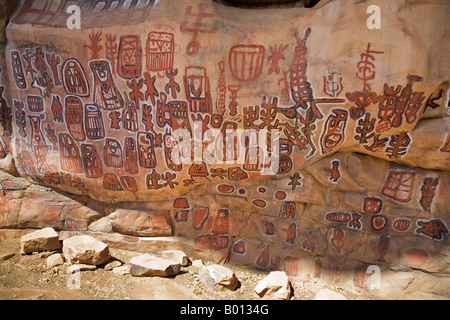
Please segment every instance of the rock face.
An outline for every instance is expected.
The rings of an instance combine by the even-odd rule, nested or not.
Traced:
[[[171,226],[166,216],[159,213],[146,212],[134,210],[129,210],[119,209],[108,216],[111,222],[112,230],[116,232],[138,236],[170,236],[172,232]]]
[[[72,238],[82,232],[115,233],[136,237],[180,236],[193,243],[196,254],[216,262],[227,261],[266,270],[285,271],[289,277],[309,276],[328,283],[357,290],[375,290],[383,296],[413,289],[399,285],[394,276],[405,269],[418,283],[434,281],[450,288],[449,249],[450,118],[448,0],[429,0],[425,6],[418,2],[401,0],[369,5],[364,2],[322,1],[310,8],[242,9],[207,0],[133,2],[121,10],[113,1],[96,1],[70,16],[65,10],[69,0],[60,3],[21,1],[9,19],[7,11],[0,25],[10,21],[0,39],[5,50],[0,50],[0,181],[3,193],[0,203],[0,228],[52,228],[68,231]],[[432,285],[417,286],[426,294],[448,296],[448,291]]]
[[[84,264],[95,265],[99,265],[107,262],[110,258],[109,250],[106,244],[90,236],[84,235],[76,236],[63,240],[63,253],[66,260],[70,263]]]
[[[21,253],[28,253],[40,251],[52,250],[56,250],[61,248],[61,246],[58,233],[51,227],[48,227],[43,229],[32,232],[21,237]]]

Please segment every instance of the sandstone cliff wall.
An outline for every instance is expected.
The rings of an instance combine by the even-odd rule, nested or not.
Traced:
[[[79,1],[79,17],[76,11],[66,13],[67,1],[21,1],[5,29],[6,43],[1,68],[0,104],[2,189],[0,217],[1,228],[37,228],[52,226],[59,230],[113,234],[124,241],[118,234],[133,236],[178,236],[190,241],[197,255],[268,270],[285,270],[290,276],[308,277],[357,290],[374,290],[370,270],[381,270],[383,282],[377,293],[383,297],[448,298],[448,255],[450,139],[448,1],[321,1],[312,8],[295,7],[256,9],[236,8],[209,1]],[[74,27],[80,16],[80,30]]]

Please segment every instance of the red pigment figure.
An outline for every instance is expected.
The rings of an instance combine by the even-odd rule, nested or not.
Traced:
[[[399,170],[390,170],[387,178],[380,193],[392,199],[400,202],[405,203],[410,201],[412,196],[412,191],[414,184],[415,172],[411,172]]]
[[[259,119],[259,106],[249,106],[247,107],[243,107],[243,121],[244,129],[255,129],[259,127],[253,122]]]
[[[73,59],[67,59],[64,63],[63,68],[62,66],[63,83],[66,93],[79,96],[89,96],[89,84],[87,80],[86,75],[82,66],[76,59],[72,58]]]
[[[167,131],[163,138],[164,142],[164,153],[165,157],[166,165],[170,170],[177,171],[181,171],[182,169],[182,164],[181,151],[177,141],[174,139],[170,132],[171,131]]]
[[[107,59],[110,63],[113,75],[117,74],[116,73],[115,71],[116,67],[116,61],[115,57],[118,52],[118,46],[116,42],[117,37],[115,36],[117,35],[110,34],[106,34],[106,47],[105,49],[106,53],[106,57]]]
[[[120,123],[122,119],[121,118],[121,113],[117,111],[112,111],[108,113],[108,117],[110,118],[110,129],[116,130],[120,130],[121,128]]]
[[[105,110],[114,110],[123,108],[124,102],[122,97],[113,79],[109,63],[109,61],[105,60],[94,60],[89,63],[94,79],[94,90],[93,97],[94,103],[100,107]]]
[[[52,104],[51,109],[53,117],[53,121],[60,123],[62,123],[64,122],[63,113],[63,107],[61,103],[60,97],[56,94],[53,94],[52,97]]]
[[[311,102],[313,99],[312,91],[311,87],[311,83],[307,81],[306,73],[307,59],[307,55],[306,42],[311,31],[310,26],[306,31],[302,40],[296,34],[297,45],[294,51],[294,57],[290,68],[290,72],[289,77],[290,81],[291,95],[297,107],[299,106],[306,110],[306,102]]]
[[[104,177],[103,178],[103,187],[105,190],[116,191],[121,191],[124,189],[123,188],[115,173],[105,173]]]
[[[51,68],[54,80],[54,85],[57,86],[61,86],[62,84],[59,78],[58,68],[56,67],[60,64],[61,60],[60,57],[55,55],[55,53],[52,53],[51,55],[48,53],[46,53],[46,59]]]
[[[113,138],[107,138],[105,142],[104,151],[103,149],[104,158],[104,162],[106,166],[118,168],[122,168],[123,166],[122,148],[120,143],[117,139]]]
[[[83,141],[86,139],[83,122],[84,120],[84,108],[81,99],[77,97],[70,96],[66,96],[65,101],[65,119],[67,128],[69,132],[75,140],[79,141]]]
[[[141,75],[142,66],[141,50],[139,37],[134,35],[129,35],[127,36],[122,36],[120,39],[119,49],[118,53],[117,72],[119,76],[126,79],[130,79],[138,77]]]
[[[137,174],[138,172],[138,158],[137,145],[135,139],[132,137],[125,137],[124,144],[124,171],[130,174]]]
[[[230,71],[234,78],[240,81],[247,82],[256,80],[261,74],[263,69],[265,52],[265,46],[253,44],[249,45],[239,44],[241,45],[235,45],[230,48],[229,55],[229,59]]]
[[[367,141],[375,136],[375,134],[373,131],[375,127],[375,123],[376,119],[371,119],[371,113],[366,113],[364,119],[363,118],[359,119],[358,124],[357,128],[356,126],[356,131],[357,135],[354,136],[355,140],[359,141],[359,144],[364,144],[369,142]]]
[[[227,90],[224,72],[225,68],[225,61],[221,61],[218,63],[219,71],[220,71],[219,78],[218,94],[217,105],[217,110],[221,117],[225,114],[226,93],[226,89]]]
[[[432,203],[439,183],[439,178],[426,177],[423,181],[421,188],[422,195],[420,200],[420,204],[423,209],[428,212],[430,212]]]
[[[11,64],[13,75],[17,88],[21,89],[25,89],[27,88],[27,84],[23,69],[22,63],[19,51],[17,50],[11,50],[10,54],[11,56]],[[27,74],[28,72],[28,67],[27,69]]]
[[[269,49],[271,54],[268,58],[269,61],[271,61],[271,64],[268,71],[269,76],[272,72],[275,72],[275,74],[279,74],[280,72],[279,64],[279,60],[285,60],[285,56],[283,54],[284,50],[288,47],[285,45],[280,44],[279,47],[277,45],[273,46],[275,47],[269,46]]]
[[[99,178],[103,177],[103,169],[101,160],[100,156],[97,151],[95,146],[91,144],[81,144],[81,150],[83,162],[83,167],[87,178]]]
[[[138,117],[135,102],[132,100],[128,99],[127,93],[125,92],[124,91],[125,101],[125,107],[123,110],[122,116],[122,120],[123,128],[131,132],[135,132],[138,131],[139,127],[138,122]]]
[[[323,83],[324,87],[323,92],[327,95],[331,97],[337,97],[342,92],[343,88],[342,83],[343,77],[338,77],[337,75],[338,73],[328,70],[328,75],[323,77]]]
[[[345,129],[347,121],[348,113],[345,109],[332,109],[332,113],[328,118],[324,127],[324,131],[322,135],[321,140],[322,153],[326,154],[330,152],[339,146],[344,142],[345,138]]]
[[[335,98],[325,98],[315,99],[313,95],[313,91],[311,87],[311,83],[307,80],[306,72],[307,66],[307,55],[306,42],[311,31],[310,26],[305,32],[303,39],[300,39],[297,35],[297,45],[294,51],[294,55],[289,72],[289,82],[291,93],[291,97],[294,101],[295,105],[288,108],[277,108],[277,112],[284,114],[288,119],[299,119],[303,126],[301,130],[303,134],[301,138],[298,132],[296,134],[294,127],[289,137],[294,138],[293,144],[299,146],[300,150],[305,149],[307,144],[312,149],[306,157],[307,159],[314,155],[317,149],[312,140],[312,137],[317,126],[315,123],[317,119],[322,119],[323,115],[317,106],[320,103],[340,103],[345,102],[345,99]],[[304,116],[297,111],[299,107],[307,110]],[[284,79],[286,83],[288,79]]]
[[[100,45],[99,44],[101,40],[102,31],[94,32],[93,30],[89,36],[90,44],[90,45],[85,46],[90,49],[92,52],[92,54],[90,60],[99,59],[99,52],[103,47]]]
[[[15,116],[16,127],[20,130],[18,131],[21,137],[25,138],[27,137],[26,126],[27,126],[26,119],[26,114],[24,110],[24,102],[21,100],[14,100],[13,103],[16,110],[14,114]]]
[[[146,132],[138,132],[137,140],[139,160],[139,166],[146,168],[156,168],[156,158],[154,144],[155,139],[153,134]]]
[[[339,169],[340,161],[338,160],[334,160],[331,163],[333,168],[325,170],[329,172],[330,172],[330,176],[329,180],[335,183],[340,179],[341,175]]]
[[[59,143],[60,157],[60,161],[61,169],[64,171],[76,173],[82,173],[83,171],[80,153],[75,141],[70,134],[61,132],[58,135]]]
[[[155,86],[156,76],[151,77],[150,73],[148,72],[144,72],[144,76],[143,83],[145,84],[147,88],[145,94],[145,98],[147,101],[150,97],[151,103],[153,105],[155,105],[155,97],[159,96],[159,94]]]
[[[228,85],[228,89],[230,92],[230,99],[231,99],[230,103],[228,107],[230,116],[236,116],[237,114],[237,109],[238,103],[236,100],[237,96],[237,92],[238,92],[241,86],[239,85]]]
[[[417,221],[417,225],[419,226],[415,231],[416,233],[421,234],[422,234],[436,240],[441,240],[444,238],[444,234],[448,233],[448,230],[446,226],[442,220],[438,218],[437,218],[426,221],[420,221],[422,220]]]
[[[47,145],[46,143],[40,127],[41,120],[43,119],[43,116],[36,116],[28,115],[31,126],[31,148],[36,158],[36,165],[38,173],[42,174],[46,174],[52,172],[51,168],[47,165]]]
[[[35,59],[35,67],[37,68],[38,74],[37,78],[33,80],[32,87],[39,88],[41,91],[41,95],[44,97],[49,95],[49,93],[54,86],[53,81],[47,71],[47,65],[44,58],[45,56],[41,48],[37,48],[34,55]]]
[[[410,103],[415,104],[412,108],[417,108],[417,101],[410,101],[412,94],[412,83],[422,81],[422,77],[413,75],[407,75],[407,83],[403,91],[401,85],[398,85],[394,90],[394,87],[390,87],[386,84],[384,84],[384,96],[381,97],[379,104],[379,109],[378,116],[380,119],[379,123],[376,128],[376,132],[379,133],[386,131],[393,127],[397,127],[401,125],[403,113]],[[411,109],[408,114],[412,118]],[[419,96],[423,94],[423,92],[418,94]]]
[[[373,80],[375,77],[375,67],[374,63],[375,59],[374,54],[382,54],[385,52],[379,51],[375,51],[370,49],[370,42],[369,42],[365,51],[361,55],[361,60],[357,64],[357,70],[356,74],[357,78],[363,81],[363,90],[351,93],[347,93],[346,96],[349,101],[353,101],[358,106],[350,108],[350,115],[353,119],[357,119],[364,115],[366,108],[372,103],[376,103],[380,97],[377,97],[376,93],[371,91],[370,85],[368,83],[369,80]]]
[[[175,81],[175,77],[178,73],[178,69],[176,68],[174,69],[165,71],[165,74],[169,80],[169,81],[165,86],[165,91],[167,94],[171,94],[172,98],[175,99],[177,98],[177,91],[178,93],[180,92],[180,88],[179,84]]]
[[[310,231],[306,233],[306,238],[302,243],[302,247],[303,249],[311,252],[315,252],[316,244],[314,240],[315,240],[315,237],[312,231]]]
[[[30,112],[43,112],[44,110],[44,101],[41,96],[29,95],[27,95],[27,102],[28,108]]]
[[[212,114],[212,104],[209,79],[206,73],[206,68],[202,67],[193,66],[185,67],[184,85],[187,99],[191,112],[197,112],[209,114]]]
[[[193,34],[192,38],[187,46],[186,53],[191,56],[196,54],[200,46],[198,38],[198,33],[212,33],[216,32],[217,28],[217,23],[215,22],[209,25],[207,23],[203,22],[203,18],[209,18],[219,16],[215,13],[207,13],[208,5],[204,3],[198,4],[198,13],[192,13],[193,6],[189,5],[186,10],[186,14],[190,19],[187,21],[183,21],[180,28],[181,32]]]
[[[389,147],[386,148],[386,152],[389,158],[394,159],[402,157],[407,153],[407,149],[410,143],[411,143],[411,139],[408,134],[407,132],[402,131],[397,135],[395,135],[391,136],[391,139],[389,143]]]
[[[147,38],[146,49],[146,64],[147,70],[154,71],[163,71],[173,69],[174,55],[175,46],[174,39],[174,34],[165,32],[158,32],[154,31],[150,32]]]
[[[127,85],[132,91],[133,92],[129,93],[129,98],[134,101],[135,105],[138,111],[140,103],[139,102],[144,100],[144,95],[140,90],[142,89],[143,85],[143,79],[138,80],[137,82],[135,78],[130,81],[126,81]]]
[[[85,106],[85,119],[84,119],[87,138],[94,140],[99,140],[105,138],[105,132],[102,112],[101,112],[100,108],[96,105],[88,102]]]
[[[297,227],[296,223],[291,223],[287,229],[282,229],[282,231],[286,232],[286,238],[285,243],[289,245],[293,245],[295,243],[297,236]]]
[[[27,62],[27,66],[25,72],[27,77],[29,73],[30,74],[32,79],[35,79],[35,75],[37,72],[33,67],[31,59],[34,58],[34,54],[30,49],[26,49],[25,52],[25,54],[22,54],[22,56],[25,60]]]
[[[57,146],[58,140],[56,135],[56,131],[55,129],[51,127],[49,123],[48,122],[44,128],[47,138],[50,143],[52,143],[52,149],[56,151],[58,151],[58,147]]]
[[[295,172],[293,176],[289,176],[290,182],[287,184],[291,186],[291,190],[295,190],[296,188],[296,186],[300,186],[303,184],[299,181],[302,179],[299,172]]]

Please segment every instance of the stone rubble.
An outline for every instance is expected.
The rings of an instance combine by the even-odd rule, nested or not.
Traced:
[[[160,258],[146,253],[139,256],[134,257],[129,261],[130,267],[130,275],[140,277],[145,276],[169,276],[178,274],[180,270],[181,266],[179,263],[166,259]]]
[[[284,271],[272,271],[266,277],[259,281],[254,290],[258,295],[258,296],[273,300],[289,300],[291,296],[291,284],[289,279],[287,275]]]
[[[165,259],[171,260],[177,262],[182,266],[185,267],[191,264],[192,263],[189,259],[187,255],[183,251],[179,250],[166,250],[162,252],[162,257]]]
[[[69,237],[63,241],[62,250],[63,254],[56,251],[61,249],[50,249],[46,246],[42,246],[38,249],[34,249],[33,253],[46,259],[45,269],[53,269],[55,275],[59,274],[57,266],[67,265],[66,272],[70,275],[84,271],[95,271],[100,267],[119,276],[124,276],[130,274],[135,277],[145,277],[150,276],[168,277],[177,275],[185,267],[195,281],[186,284],[196,295],[202,295],[205,288],[214,294],[218,294],[226,289],[232,291],[238,289],[242,295],[246,289],[239,280],[250,280],[258,284],[252,290],[260,299],[283,300],[297,299],[293,296],[294,290],[292,284],[285,271],[272,271],[266,277],[262,278],[250,273],[242,273],[238,278],[233,270],[220,264],[205,264],[201,259],[195,259],[191,260],[186,253],[180,250],[165,250],[160,253],[161,257],[145,253],[131,258],[127,264],[109,255],[108,246],[92,237],[87,235]],[[328,288],[324,288],[309,298],[317,300],[347,300],[347,296]],[[49,230],[38,230],[22,236],[21,241],[33,238],[37,235],[56,233],[57,238],[59,233]],[[394,288],[401,286],[406,287],[411,282],[413,277],[408,273],[402,273],[404,277],[396,282],[403,281],[403,285],[398,283]],[[40,281],[49,281],[46,277]],[[424,296],[418,293],[418,297]]]
[[[109,250],[107,245],[100,241],[90,236],[86,235],[81,235],[68,238],[63,241],[63,253],[66,260],[70,263],[78,263],[96,265],[100,265],[106,262],[110,259],[110,255]]]
[[[118,260],[114,260],[108,263],[104,266],[104,269],[108,271],[118,267],[122,266],[122,262]]]
[[[209,265],[200,270],[198,275],[199,279],[209,290],[214,291],[219,291],[223,289],[227,289],[232,291],[236,289],[239,284],[239,281],[232,270],[226,267],[216,264],[212,264],[214,265]]]
[[[58,234],[54,229],[50,227],[46,227],[46,228],[32,232],[21,237],[21,253],[29,253],[41,251],[52,250],[60,249],[61,247]]]
[[[67,273],[69,274],[73,274],[77,272],[86,271],[93,271],[97,269],[98,268],[94,265],[90,264],[72,264],[74,265],[70,265],[67,269]]]
[[[64,264],[64,258],[62,254],[60,253],[55,253],[46,258],[46,264],[47,268],[51,268],[56,266]]]

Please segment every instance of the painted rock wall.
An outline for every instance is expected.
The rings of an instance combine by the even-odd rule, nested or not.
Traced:
[[[63,230],[74,224],[85,230],[105,216],[108,231],[137,236],[175,235],[192,239],[198,252],[219,261],[229,261],[265,269],[283,269],[293,276],[308,275],[339,285],[368,289],[369,266],[376,266],[394,277],[404,277],[400,270],[423,270],[413,283],[444,281],[444,286],[421,286],[423,293],[447,297],[450,160],[448,32],[448,2],[373,1],[353,4],[347,1],[322,1],[313,8],[241,9],[207,1],[79,1],[79,6],[66,14],[67,1],[22,1],[6,28],[7,41],[2,71],[0,122],[2,129],[2,170],[26,178],[2,198],[2,227],[41,227],[48,224]],[[50,204],[39,203],[54,209],[51,219],[47,209],[29,214],[42,197],[52,197]],[[7,189],[9,175],[2,173]]]

